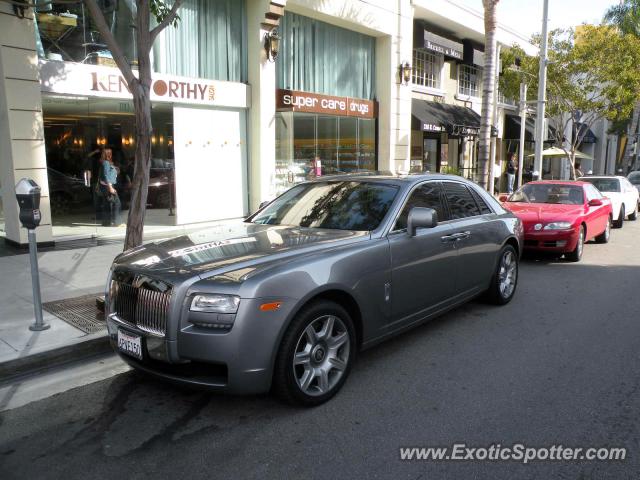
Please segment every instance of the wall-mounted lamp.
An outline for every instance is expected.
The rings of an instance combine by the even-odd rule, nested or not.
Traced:
[[[399,69],[400,76],[402,83],[407,84],[411,81],[412,69],[412,65],[408,62],[404,62],[400,64]]]
[[[280,43],[281,38],[278,33],[277,29],[274,29],[269,32],[265,33],[264,40],[264,46],[267,57],[268,60],[274,63],[279,53]]]

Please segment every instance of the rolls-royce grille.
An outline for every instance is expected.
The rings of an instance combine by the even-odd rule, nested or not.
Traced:
[[[112,280],[110,287],[110,313],[115,313],[119,319],[144,331],[163,337],[166,333],[166,326],[169,308],[171,290],[163,292],[143,287],[136,287],[129,284]]]

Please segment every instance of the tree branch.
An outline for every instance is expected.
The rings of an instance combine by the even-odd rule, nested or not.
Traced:
[[[176,16],[178,10],[183,2],[183,0],[175,0],[173,5],[170,11],[164,19],[156,26],[151,30],[150,35],[150,45],[153,45],[154,42],[159,33],[170,24],[172,23]]]
[[[102,11],[95,0],[83,0],[86,6],[101,35],[105,41],[116,63],[125,79],[131,88],[137,80],[127,59],[114,37],[107,24]]]

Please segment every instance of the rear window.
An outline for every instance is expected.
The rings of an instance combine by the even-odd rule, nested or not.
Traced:
[[[609,178],[586,178],[582,178],[579,180],[591,183],[597,189],[602,192],[621,192],[619,179]]]

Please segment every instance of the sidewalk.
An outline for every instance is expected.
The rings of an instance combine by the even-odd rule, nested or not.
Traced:
[[[51,325],[50,329],[34,333],[27,328],[34,322],[34,315],[29,258],[29,254],[13,255],[0,258],[0,381],[24,371],[41,368],[53,363],[61,363],[68,357],[102,352],[108,349],[106,330],[91,334],[87,334],[43,310],[43,320]],[[39,253],[39,263],[42,302],[75,297],[104,291],[108,270],[114,257],[122,250],[122,243],[67,250],[56,250]]]

